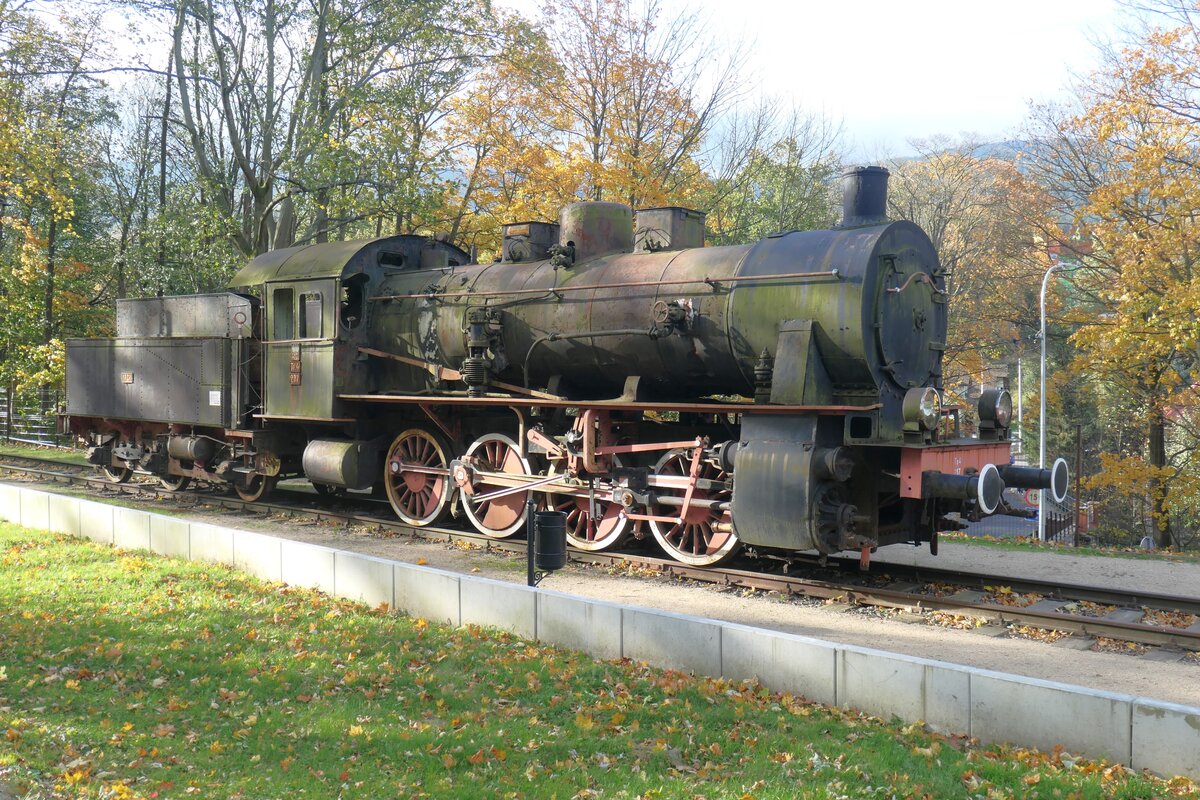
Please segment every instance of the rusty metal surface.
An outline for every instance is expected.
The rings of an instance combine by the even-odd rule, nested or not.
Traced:
[[[611,202],[583,202],[566,205],[560,213],[559,228],[559,241],[564,244],[573,242],[576,263],[615,252],[627,252],[633,249],[633,221],[631,208],[623,204]]]
[[[1008,464],[1011,443],[1007,441],[975,442],[956,442],[940,446],[928,447],[905,447],[901,452],[901,497],[922,498],[922,475],[926,470],[961,476],[968,469],[979,470],[988,464]]]
[[[376,443],[351,440],[314,439],[307,444],[302,456],[302,468],[305,476],[312,482],[358,490],[369,488],[381,472],[381,451]]]
[[[811,462],[817,439],[817,419],[812,416],[761,416],[755,413],[743,417],[741,437],[744,444],[738,448],[732,502],[732,515],[736,529],[744,542],[751,545],[803,550],[818,549],[824,552],[836,552],[840,550],[821,540],[813,523],[817,510],[812,500],[816,488]]]
[[[634,248],[640,252],[655,252],[704,247],[705,219],[706,215],[702,212],[681,207],[641,208],[635,212]]]

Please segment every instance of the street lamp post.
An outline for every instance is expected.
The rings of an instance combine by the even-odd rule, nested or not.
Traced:
[[[1046,396],[1045,392],[1046,376],[1046,294],[1048,282],[1051,274],[1061,266],[1057,263],[1053,263],[1046,271],[1042,281],[1040,299],[1040,393],[1039,438],[1039,458],[1038,463],[1039,469],[1045,469],[1045,452]],[[1043,542],[1047,541],[1045,510],[1045,489],[1038,491],[1038,535],[1039,541]]]

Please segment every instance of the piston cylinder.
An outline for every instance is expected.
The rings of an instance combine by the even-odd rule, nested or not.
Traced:
[[[170,457],[183,461],[208,462],[216,452],[217,444],[213,439],[206,437],[184,436],[173,436],[168,439],[167,446],[167,452]]]
[[[305,475],[312,482],[356,490],[368,489],[382,470],[377,468],[379,451],[372,443],[363,441],[318,439],[310,442],[303,452],[302,464]]]

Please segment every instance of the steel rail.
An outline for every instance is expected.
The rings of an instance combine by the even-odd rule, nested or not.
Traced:
[[[1019,593],[1033,593],[1065,601],[1085,601],[1104,605],[1129,606],[1142,606],[1155,609],[1182,611],[1200,616],[1200,596],[1173,595],[1137,590],[1117,590],[1060,581],[1047,581],[959,570],[942,569],[937,567],[900,565],[884,561],[875,561],[873,567],[897,579],[912,582],[935,582],[955,584],[966,588],[987,591],[990,587],[1005,586]],[[845,569],[858,569],[859,558],[848,559],[839,557],[828,559]]]
[[[626,553],[600,553],[570,549],[575,562],[609,566],[638,566],[666,576],[720,585],[825,600],[840,600],[848,604],[920,611],[944,611],[971,614],[1001,625],[1017,624],[1157,646],[1165,645],[1200,652],[1200,624],[1183,629],[975,601],[882,587],[733,568],[693,567],[670,559]],[[191,491],[173,491],[148,483],[115,483],[97,476],[61,473],[46,469],[0,463],[0,470],[87,485],[99,485],[124,494],[148,494],[192,501],[188,506],[215,505],[226,509],[312,518],[321,521],[368,525],[396,531],[429,541],[466,542],[483,546],[489,550],[523,555],[527,549],[524,539],[494,539],[483,534],[442,527],[417,527],[373,514],[323,508],[312,508],[277,502],[248,502],[238,498]],[[1138,592],[1124,594],[1101,588],[1067,584],[1073,589],[1102,599],[1107,604],[1189,611],[1200,603],[1200,599]],[[1030,588],[1035,587],[1061,589],[1065,587],[1013,578],[922,568],[926,576],[936,574],[938,582]],[[0,459],[18,459],[80,469],[84,467],[21,456],[3,455]],[[895,565],[887,564],[889,577],[893,574]]]

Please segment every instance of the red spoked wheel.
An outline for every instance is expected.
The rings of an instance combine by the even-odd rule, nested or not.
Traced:
[[[384,487],[390,504],[400,520],[414,526],[429,526],[442,519],[452,492],[446,448],[435,435],[423,429],[413,428],[399,434],[389,448],[385,461]]]
[[[625,542],[632,528],[631,522],[625,515],[623,507],[618,503],[596,496],[594,505],[597,516],[592,516],[593,503],[587,493],[588,486],[584,484],[579,488],[586,493],[582,496],[556,494],[549,496],[552,509],[566,513],[566,534],[570,545],[582,550],[597,552],[617,548]],[[614,459],[614,466],[620,466],[620,462]],[[552,468],[550,475],[556,471]]]
[[[527,519],[526,503],[530,493],[526,491],[518,491],[489,500],[477,501],[477,497],[511,487],[495,483],[489,484],[486,476],[481,476],[473,486],[474,494],[470,496],[464,495],[463,510],[474,526],[482,533],[493,538],[509,538],[521,532]],[[528,476],[532,473],[528,460],[522,455],[516,442],[503,434],[486,434],[475,441],[467,451],[466,455],[474,459],[476,471]]]
[[[681,522],[650,521],[650,528],[655,538],[670,557],[693,566],[714,566],[731,558],[739,550],[740,542],[733,530],[718,530],[716,526],[729,527],[731,518],[729,512],[703,505],[690,507]],[[692,450],[675,450],[666,454],[655,467],[655,475],[674,478],[687,478],[691,472]],[[693,500],[725,503],[732,499],[732,490],[723,487],[702,489],[698,485],[692,495]],[[725,483],[730,475],[711,463],[700,462],[698,479]],[[678,516],[682,510],[681,506],[656,503],[651,506],[651,513],[656,516]],[[687,489],[659,487],[654,489],[656,495],[684,498]]]

